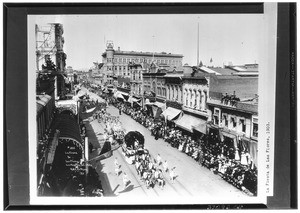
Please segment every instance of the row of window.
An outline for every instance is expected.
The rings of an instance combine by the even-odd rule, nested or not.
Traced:
[[[222,126],[230,129],[242,131],[240,132],[245,133],[247,132],[247,128],[246,119],[244,118],[239,118],[239,119],[235,116],[230,116],[229,118],[228,114],[224,113],[222,113],[222,117],[220,119],[220,110],[218,109],[214,109],[213,119],[213,123],[218,126]],[[254,137],[258,137],[258,119],[255,119],[255,117],[252,121],[252,136]]]
[[[142,75],[141,72],[139,73],[133,73],[132,75],[132,79],[135,80],[141,80],[142,79]]]
[[[132,84],[132,90],[135,94],[142,95],[141,91],[142,87],[141,89],[141,84],[138,85]]]
[[[191,108],[201,110],[206,110],[207,97],[207,93],[204,91],[202,92],[198,90],[198,94],[196,90],[188,90],[186,89],[184,94],[185,98],[185,106]]]
[[[166,97],[166,88],[160,87],[158,87],[157,90],[158,95]]]
[[[127,63],[132,62],[137,63],[141,63],[145,62],[149,64],[152,62],[152,58],[147,58],[149,59],[143,58],[107,58],[107,62],[122,63]],[[175,65],[181,64],[181,60],[175,59],[154,59],[155,64],[156,63],[171,64],[177,64]]]

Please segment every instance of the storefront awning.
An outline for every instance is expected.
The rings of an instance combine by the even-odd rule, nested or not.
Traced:
[[[154,103],[152,101],[151,103],[149,99],[146,99],[145,101],[145,105],[153,105]]]
[[[222,141],[224,140],[224,136],[229,138],[233,140],[234,146],[236,148],[238,147],[237,142],[237,135],[233,133],[227,132],[223,130],[220,131],[220,136]]]
[[[141,102],[141,99],[137,99],[133,97],[132,96],[132,101],[135,102]]]
[[[129,94],[121,91],[117,91],[118,93],[122,95],[125,100],[128,100],[129,96]]]
[[[221,131],[222,135],[232,139],[236,139],[237,136],[233,134],[223,131]]]
[[[193,129],[201,133],[206,134],[207,125],[206,121],[202,120],[204,121],[201,120],[202,123],[199,124],[195,126],[193,126]]]
[[[176,125],[190,132],[193,132],[193,127],[196,126],[197,126],[203,123],[204,122],[206,121],[203,120],[190,115],[184,114],[180,119],[175,122]]]
[[[124,100],[124,99],[123,95],[119,92],[117,91],[114,95],[115,98],[119,98]]]
[[[181,110],[170,107],[169,107],[164,111],[163,111],[162,115],[168,120],[170,121],[177,118],[178,115],[182,112]]]
[[[154,104],[155,106],[156,104],[156,106],[161,108],[165,106],[165,104],[160,102],[157,102],[157,100]]]

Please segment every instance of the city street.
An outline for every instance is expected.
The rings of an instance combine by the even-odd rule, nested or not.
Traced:
[[[149,130],[135,121],[129,116],[123,113],[120,117],[118,110],[114,106],[109,106],[107,112],[120,118],[121,123],[127,132],[132,130],[141,132],[145,138],[145,148],[149,150],[152,157],[156,158],[157,154],[161,155],[163,161],[167,160],[170,169],[175,167],[175,172],[176,178],[173,184],[169,179],[169,174],[164,172],[166,184],[163,190],[157,186],[147,189],[146,185],[137,174],[135,166],[127,163],[124,158],[121,148],[113,152],[113,156],[100,162],[93,162],[93,166],[95,166],[100,177],[103,187],[106,196],[131,197],[149,196],[162,198],[183,196],[193,198],[198,197],[208,199],[219,197],[224,198],[228,197],[240,199],[248,196],[236,188],[225,181],[223,179],[206,168],[200,165],[190,157],[176,149],[172,147],[161,139],[156,140],[151,135]],[[97,148],[101,147],[103,140],[104,124],[94,120],[87,127],[87,131],[90,142]],[[116,157],[121,167],[119,177],[115,173],[115,168],[114,163]],[[122,178],[125,171],[130,181],[125,190]],[[97,155],[97,150],[90,154],[90,159]]]
[[[193,13],[168,15],[162,14],[149,15],[128,13],[125,17],[121,14],[102,14],[89,17],[77,15],[65,16],[57,21],[57,16],[45,15],[33,17],[28,29],[30,40],[35,42],[35,54],[31,54],[31,73],[35,73],[35,100],[35,115],[34,135],[30,135],[29,141],[36,140],[36,168],[32,168],[38,176],[29,182],[38,192],[36,193],[30,189],[30,193],[42,197],[67,197],[90,198],[100,205],[140,205],[229,204],[238,204],[254,203],[267,192],[272,183],[264,173],[270,156],[264,157],[264,143],[259,143],[262,125],[259,114],[259,100],[264,99],[258,90],[261,62],[258,57],[265,49],[260,43],[261,37],[272,38],[273,31],[264,32],[263,26],[270,24],[261,16],[249,17],[242,14],[231,16],[210,16]],[[267,21],[277,22],[268,17]],[[148,27],[154,23],[155,27]]]

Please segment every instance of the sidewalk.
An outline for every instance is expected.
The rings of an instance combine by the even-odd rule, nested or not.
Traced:
[[[104,124],[102,123],[100,123],[96,120],[91,121],[91,117],[90,119],[86,119],[84,120],[84,124],[86,128],[86,133],[88,138],[88,142],[92,144],[93,148],[93,152],[89,152],[89,159],[91,159],[95,157],[99,154],[104,143],[104,139],[103,135],[104,131]]]

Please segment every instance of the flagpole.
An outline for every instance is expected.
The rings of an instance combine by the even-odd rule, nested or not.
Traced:
[[[154,62],[154,35],[152,36],[153,40],[153,55],[152,62]]]
[[[198,21],[198,25],[197,36],[197,66],[199,66],[199,23]]]

